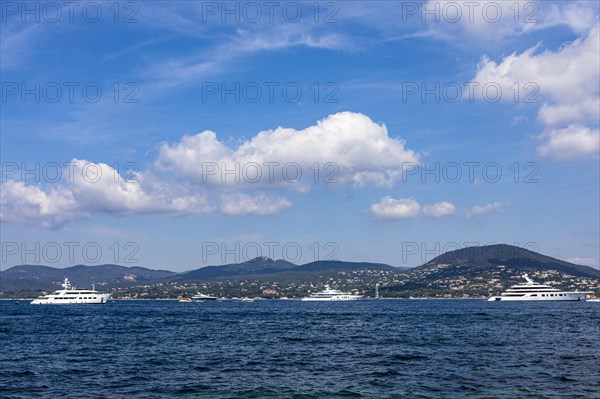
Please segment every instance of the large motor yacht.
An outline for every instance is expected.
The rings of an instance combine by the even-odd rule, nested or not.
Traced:
[[[348,293],[344,293],[338,290],[332,289],[326,284],[325,290],[312,294],[308,297],[302,298],[302,301],[348,301],[357,300],[363,297],[360,295],[356,295]]]
[[[526,273],[523,277],[526,281],[526,283],[517,284],[508,289],[499,296],[493,296],[488,299],[488,301],[580,301],[586,299],[587,294],[591,294],[591,292],[586,292],[574,291],[568,292],[557,289],[547,285],[534,283]]]
[[[42,296],[32,301],[31,304],[39,305],[40,304],[103,304],[107,302],[110,296],[108,293],[101,293],[93,289],[91,290],[81,290],[74,288],[66,277],[62,285],[63,289],[55,291],[54,293]]]

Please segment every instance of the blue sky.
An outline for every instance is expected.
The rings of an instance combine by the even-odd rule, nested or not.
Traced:
[[[39,3],[2,2],[1,24],[1,130],[2,188],[1,195],[2,269],[21,263],[37,263],[63,267],[79,263],[118,263],[179,271],[266,255],[300,263],[322,258],[382,262],[400,266],[416,266],[447,249],[486,243],[515,244],[563,259],[598,267],[599,255],[599,3],[590,1],[554,2],[517,1],[511,2],[276,2],[272,7],[263,2],[151,2],[119,2],[118,15],[112,3],[76,2],[72,9]]]

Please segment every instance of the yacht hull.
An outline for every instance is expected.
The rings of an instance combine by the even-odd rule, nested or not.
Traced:
[[[553,296],[544,297],[527,295],[518,297],[498,296],[490,297],[487,301],[584,301],[586,297],[586,293],[574,292],[570,292],[566,293],[560,293],[566,296],[559,296],[551,297]]]
[[[354,301],[363,297],[361,295],[357,295],[350,293],[345,293],[338,290],[332,289],[327,285],[325,285],[325,290],[315,293],[307,297],[302,298],[301,301]]]
[[[309,297],[300,299],[303,301],[354,301],[358,300],[362,297],[360,296],[346,296],[342,297],[324,298],[311,298]]]
[[[487,301],[585,301],[588,294],[592,292],[580,291],[561,291],[558,289],[548,285],[535,283],[526,273],[523,276],[527,283],[517,284],[512,286],[500,295],[490,297]]]
[[[36,299],[31,302],[32,305],[58,305],[81,304],[103,304],[107,302],[111,295],[108,293],[103,293],[93,290],[79,290],[72,286],[67,277],[62,285],[64,289],[55,291],[54,293],[45,295]]]
[[[36,305],[58,305],[81,304],[103,304],[107,303],[108,299],[110,298],[110,294],[103,294],[99,295],[97,299],[75,299],[77,298],[69,299],[54,299],[50,298],[46,299],[38,299],[34,300],[29,304]]]

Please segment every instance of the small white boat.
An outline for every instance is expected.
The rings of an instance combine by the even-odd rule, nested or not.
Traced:
[[[62,284],[63,289],[55,291],[53,294],[48,294],[40,297],[32,301],[31,304],[35,305],[58,304],[105,304],[108,300],[111,294],[98,292],[94,289],[90,290],[80,290],[71,285],[67,277]]]
[[[242,299],[241,302],[254,302],[255,300],[255,298],[250,298],[246,297]]]
[[[192,296],[191,299],[197,301],[211,301],[218,300],[219,298],[215,296],[206,295],[199,292],[198,291],[197,295]]]
[[[590,298],[592,299],[587,299],[587,302],[600,302],[600,298]]]
[[[560,290],[547,285],[536,283],[525,274],[523,276],[527,283],[513,285],[499,296],[493,296],[488,299],[488,301],[584,301],[591,292],[577,291],[560,291]]]
[[[363,295],[356,295],[349,293],[344,293],[338,290],[332,289],[327,284],[324,290],[310,295],[301,299],[303,301],[351,301],[360,299]]]

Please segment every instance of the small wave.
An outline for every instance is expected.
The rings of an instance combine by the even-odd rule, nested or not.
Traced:
[[[557,377],[557,380],[561,382],[576,382],[579,380],[566,376],[559,376],[561,377]]]
[[[181,387],[175,390],[176,395],[177,394],[194,394],[211,389],[211,387],[207,385],[201,384],[197,384],[199,385],[190,385]]]
[[[363,395],[357,392],[352,391],[344,389],[343,390],[336,392],[335,395],[341,397],[363,397]]]
[[[17,373],[12,374],[12,376],[19,377],[34,376],[35,374],[34,372],[29,370],[24,370],[26,371],[15,372]]]
[[[288,342],[301,342],[306,341],[306,339],[301,337],[282,337],[282,340]]]
[[[386,377],[397,376],[401,374],[397,371],[393,369],[388,369],[385,371],[378,371],[370,373],[369,375],[373,377]]]
[[[394,360],[404,361],[417,360],[425,360],[429,358],[426,356],[420,355],[400,354],[395,354],[397,355],[393,355],[390,357]]]

